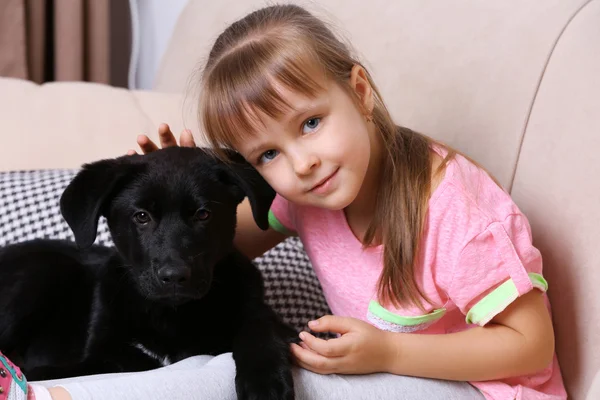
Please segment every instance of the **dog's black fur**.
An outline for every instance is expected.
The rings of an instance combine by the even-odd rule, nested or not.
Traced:
[[[61,212],[74,233],[77,245],[69,241],[39,240],[12,245],[0,250],[0,349],[19,363],[30,380],[48,379],[99,373],[149,370],[162,365],[149,351],[172,362],[194,355],[232,352],[236,365],[236,390],[240,399],[293,399],[293,389],[289,344],[297,335],[265,303],[262,277],[257,268],[233,247],[237,205],[248,195],[256,223],[263,229],[268,228],[268,211],[275,194],[256,171],[234,153],[234,163],[224,163],[204,149],[168,148],[143,156],[129,156],[86,164],[61,196]],[[96,237],[98,218],[106,215],[115,248],[92,245]]]

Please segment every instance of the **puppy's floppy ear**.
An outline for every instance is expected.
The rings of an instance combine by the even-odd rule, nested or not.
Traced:
[[[60,211],[73,232],[78,247],[83,248],[91,246],[95,240],[97,233],[98,220],[115,193],[117,186],[133,173],[133,159],[142,156],[126,156],[115,159],[107,159],[84,165],[62,194],[60,201]]]
[[[269,226],[268,215],[270,207],[275,196],[275,192],[271,187],[253,167],[238,153],[227,149],[225,153],[230,162],[226,163],[219,162],[221,170],[225,172],[233,187],[233,191],[239,198],[240,203],[246,195],[249,199],[254,219],[258,227],[263,230],[267,230]]]

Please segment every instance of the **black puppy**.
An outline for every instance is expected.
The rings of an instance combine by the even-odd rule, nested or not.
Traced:
[[[236,154],[232,163],[223,163],[204,149],[168,148],[143,156],[129,156],[86,164],[66,189],[61,198],[61,211],[75,235],[77,246],[69,241],[39,240],[8,246],[0,251],[0,349],[19,363],[30,380],[48,379],[100,373],[148,370],[163,365],[159,359],[174,362],[193,355],[232,352],[236,365],[236,387],[239,399],[293,399],[293,389],[289,344],[297,335],[265,304],[262,277],[257,268],[233,247],[237,206],[245,196],[249,198],[256,223],[263,229],[268,228],[268,211],[275,194],[258,173]],[[105,216],[116,248],[94,246],[99,216]]]

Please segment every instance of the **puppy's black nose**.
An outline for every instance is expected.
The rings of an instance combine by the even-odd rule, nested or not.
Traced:
[[[191,273],[190,268],[184,267],[169,267],[162,267],[158,272],[158,277],[163,284],[183,284],[189,280]]]

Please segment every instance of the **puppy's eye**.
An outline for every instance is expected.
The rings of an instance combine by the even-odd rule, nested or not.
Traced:
[[[150,222],[151,220],[151,218],[149,214],[141,211],[134,214],[134,218],[135,222],[141,225],[144,225]]]
[[[195,212],[193,219],[199,221],[204,221],[210,218],[210,213],[208,210],[201,208]]]

